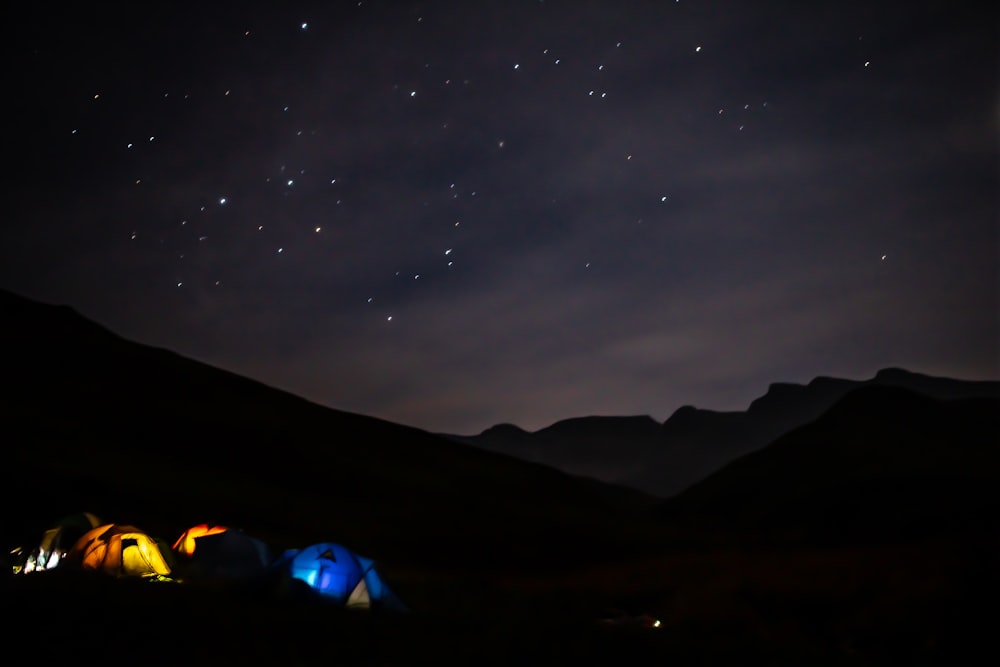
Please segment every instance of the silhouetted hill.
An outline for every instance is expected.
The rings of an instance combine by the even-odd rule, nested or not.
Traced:
[[[677,494],[739,456],[763,447],[790,430],[815,419],[849,392],[860,387],[877,386],[905,388],[933,398],[1000,397],[1000,382],[965,380],[928,376],[896,368],[885,368],[866,381],[819,377],[807,384],[775,383],[744,412],[720,412],[688,406],[679,407],[662,425],[648,417],[592,417],[563,420],[536,432],[528,432],[509,425],[502,429],[490,429],[477,436],[446,435],[452,440],[542,463],[576,474],[633,487],[664,498]]]
[[[872,384],[850,390],[818,419],[792,430],[771,444],[735,460],[661,505],[660,513],[669,523],[688,525],[710,535],[715,530],[743,544],[775,540],[835,544],[895,542],[942,537],[997,535],[1000,528],[1000,398],[988,397],[939,399],[898,387]]]
[[[583,417],[564,420],[533,433],[509,424],[494,426],[477,436],[442,436],[458,442],[536,462],[550,460],[557,467],[573,474],[601,480],[633,478],[640,473],[642,461],[628,445],[647,442],[659,432],[660,425],[651,418],[644,417]],[[616,457],[609,444],[618,442],[623,446]]]
[[[190,525],[206,522],[240,526],[283,549],[331,539],[388,562],[435,567],[455,561],[486,569],[536,569],[564,558],[613,558],[651,539],[629,521],[652,500],[635,491],[577,478],[548,467],[450,441],[418,429],[324,407],[260,383],[156,348],[125,340],[67,307],[42,304],[0,291],[0,413],[8,438],[0,481],[0,499],[14,511],[4,523],[5,538],[31,533],[70,513],[87,510],[172,540]]]

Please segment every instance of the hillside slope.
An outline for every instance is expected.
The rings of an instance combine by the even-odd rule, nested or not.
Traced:
[[[457,562],[473,570],[535,569],[570,559],[616,558],[652,540],[636,509],[648,506],[653,499],[632,490],[580,479],[549,467],[455,443],[418,429],[322,407],[292,395],[163,350],[125,340],[67,308],[42,304],[0,291],[0,415],[11,438],[0,477],[0,500],[15,510],[4,525],[7,541],[20,540],[64,515],[85,510],[171,539],[189,526],[205,521],[240,526],[282,549],[327,540],[340,541],[381,560],[421,568],[450,567]]]
[[[936,399],[899,387],[866,386],[850,391],[819,418],[784,435],[766,447],[738,458],[677,496],[662,503],[659,512],[671,521],[735,531],[741,544],[771,540],[835,544],[873,543],[1000,535],[1000,398]]]

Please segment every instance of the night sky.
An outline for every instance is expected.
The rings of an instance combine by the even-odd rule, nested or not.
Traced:
[[[819,375],[865,380],[886,366],[965,379],[1000,379],[998,10],[973,2],[578,1],[364,2],[8,3],[4,10],[5,214],[0,230],[0,286],[37,300],[66,305],[128,339],[164,348],[336,408],[438,432],[472,434],[505,421],[533,431],[565,418],[598,415],[669,417],[680,405],[742,411],[773,382],[807,382]]]

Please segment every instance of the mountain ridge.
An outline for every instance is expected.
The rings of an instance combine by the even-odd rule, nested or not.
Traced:
[[[218,421],[206,406],[218,403],[218,395],[199,395],[200,375],[209,372],[220,379],[212,391],[226,386],[227,404],[245,406],[245,400],[256,406],[240,428],[242,433],[295,429],[295,425],[281,424],[285,408],[340,421],[339,428],[356,429],[367,423],[394,438],[416,437],[428,441],[433,452],[447,442],[551,468],[563,473],[658,498],[672,497],[744,454],[763,447],[790,430],[816,418],[853,388],[874,385],[903,386],[934,397],[1000,396],[1000,381],[954,379],[923,374],[896,367],[883,368],[867,381],[818,376],[806,384],[775,382],[744,411],[716,411],[683,404],[661,423],[647,415],[571,417],[531,433],[511,423],[498,424],[473,437],[431,432],[318,404],[248,378],[192,360],[165,349],[134,343],[81,315],[70,306],[42,304],[0,288],[0,307],[7,317],[22,321],[22,327],[6,327],[0,337],[6,349],[22,351],[44,350],[44,354],[19,354],[4,363],[7,378],[18,378],[15,392],[5,395],[9,405],[42,422],[57,404],[62,411],[61,422],[45,424],[69,433],[102,412],[99,399],[101,383],[115,379],[123,385],[141,386],[144,379],[135,375],[145,362],[170,369],[156,372],[162,380],[140,393],[122,393],[118,425],[101,425],[106,432],[149,431],[141,415],[168,414],[183,405],[189,429],[214,429]],[[109,365],[88,352],[95,345],[117,350],[118,361]],[[61,376],[62,392],[53,398],[46,378]],[[188,396],[179,398],[170,391],[173,385],[185,385]],[[20,367],[29,361],[42,366]]]
[[[716,411],[685,405],[677,409],[663,423],[646,416],[579,417],[560,421],[537,431],[529,432],[512,425],[496,430],[488,429],[478,436],[442,435],[455,440],[550,465],[574,474],[590,476],[636,488],[660,497],[672,497],[734,459],[768,444],[788,431],[817,418],[851,390],[867,386],[892,386],[906,388],[936,398],[956,398],[978,396],[1000,397],[1000,381],[959,379],[928,375],[897,367],[885,367],[868,380],[855,380],[820,375],[806,384],[775,382],[770,384],[765,394],[753,400],[745,411]],[[588,424],[588,432],[581,429],[580,424]],[[615,428],[626,423],[630,428]]]
[[[996,534],[1000,523],[1000,401],[1000,397],[981,396],[938,398],[893,384],[869,384],[849,391],[819,417],[788,432],[764,447],[737,458],[659,506],[657,512],[665,518],[705,528],[712,523],[724,533],[730,526],[741,532],[737,538],[743,545],[769,539],[823,540],[834,534],[841,545],[846,540],[925,540],[942,533],[967,539]]]

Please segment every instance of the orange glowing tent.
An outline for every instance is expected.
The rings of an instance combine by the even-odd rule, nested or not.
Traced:
[[[263,574],[271,561],[271,549],[266,543],[245,533],[241,530],[220,525],[208,524],[198,524],[185,531],[174,543],[172,550],[177,557],[176,561],[187,577],[243,577]]]
[[[197,546],[197,539],[207,535],[220,534],[225,532],[229,529],[225,526],[203,523],[192,527],[183,532],[171,547],[175,553],[190,557],[194,554]]]
[[[81,536],[66,555],[66,563],[75,565],[83,569],[99,571],[114,576],[168,576],[172,570],[170,552],[165,543],[133,526],[118,524],[105,524],[92,529]]]

